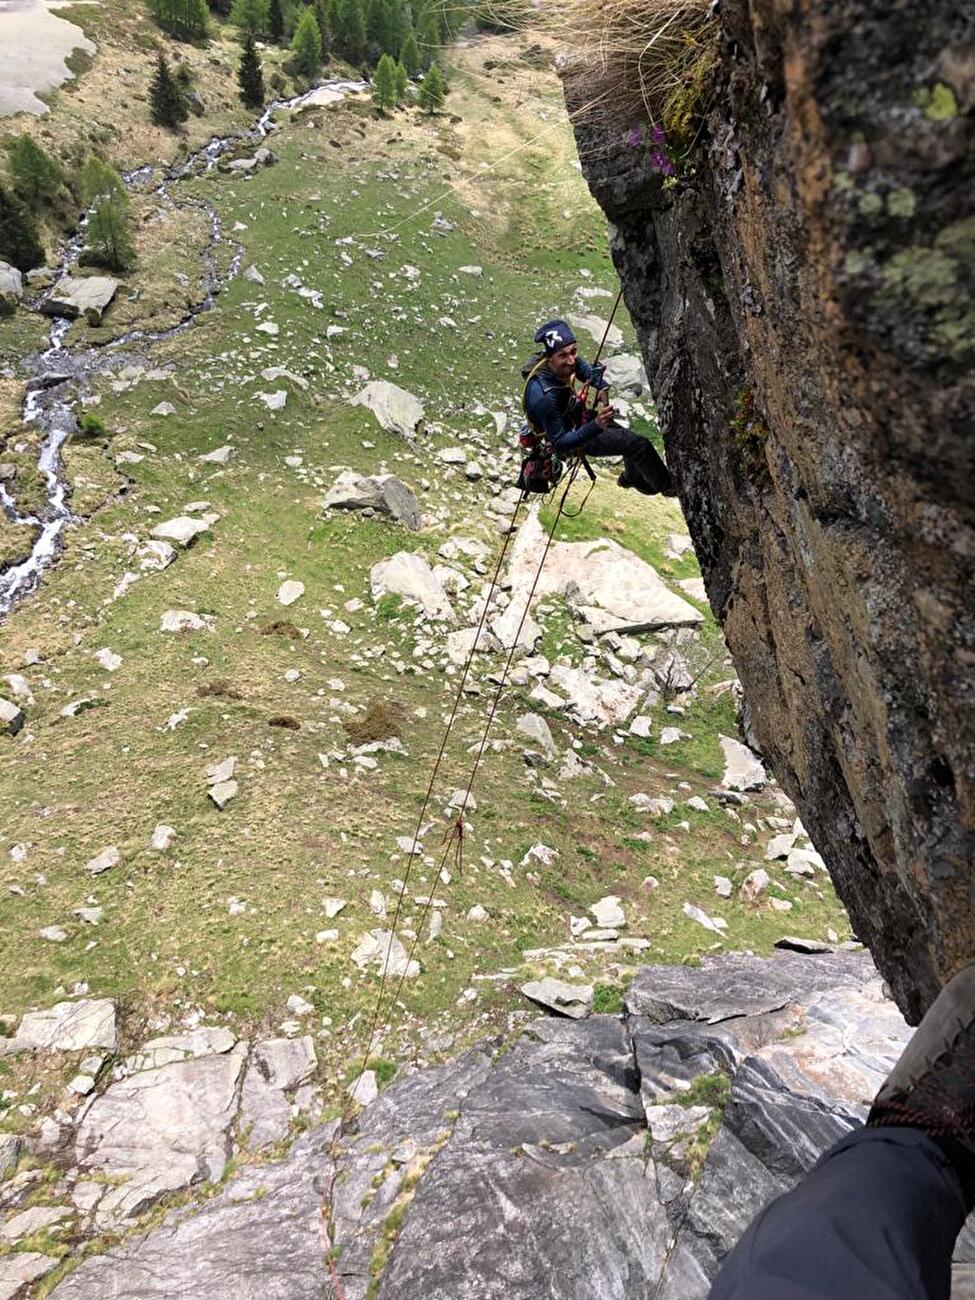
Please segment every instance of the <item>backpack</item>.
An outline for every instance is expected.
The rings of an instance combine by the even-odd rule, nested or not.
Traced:
[[[519,433],[519,446],[523,457],[516,485],[523,494],[533,493],[546,494],[556,488],[565,467],[546,437],[526,419]],[[525,382],[522,403],[524,409],[528,384],[545,362],[545,353],[534,355],[522,368],[521,373]]]

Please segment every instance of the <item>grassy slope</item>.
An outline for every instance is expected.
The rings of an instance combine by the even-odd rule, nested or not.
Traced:
[[[397,549],[419,549],[431,559],[452,531],[498,541],[482,510],[494,489],[443,471],[434,452],[476,431],[482,465],[501,454],[490,412],[510,402],[532,322],[566,306],[582,280],[616,290],[602,227],[575,168],[553,78],[519,62],[514,41],[458,53],[449,116],[378,121],[363,104],[305,114],[273,137],[279,163],[247,181],[216,174],[184,184],[184,193],[209,197],[266,278],[262,288],[239,277],[192,329],[152,350],[151,365],[172,365],[175,376],[116,391],[107,379],[95,385],[111,443],[71,449],[71,470],[95,513],[70,533],[63,560],[5,626],[5,670],[26,671],[36,695],[26,730],[8,744],[0,776],[4,845],[28,844],[26,860],[0,862],[0,1012],[16,1013],[84,980],[93,994],[115,994],[140,1025],[152,1011],[226,1013],[239,1028],[281,1023],[288,994],[302,992],[332,1021],[320,1039],[326,1078],[340,1079],[362,1040],[378,980],[355,970],[349,952],[376,923],[367,898],[404,874],[394,837],[411,833],[453,686],[437,652],[413,658],[419,632],[410,612],[373,609],[368,568]],[[520,967],[523,950],[567,939],[569,917],[608,892],[625,898],[630,933],[651,938],[650,960],[683,961],[711,948],[715,937],[680,914],[685,899],[727,918],[729,946],[766,950],[783,931],[814,935],[848,926],[829,886],[781,880],[795,908],[788,916],[713,899],[714,872],[740,880],[759,860],[766,837],[749,834],[717,807],[649,827],[627,802],[633,791],[706,793],[720,773],[715,732],[734,727],[729,698],[705,691],[681,724],[695,740],[661,753],[653,741],[614,741],[551,717],[560,747],[578,735],[584,756],[613,775],[562,782],[564,806],[542,798],[529,781],[514,728],[526,695],[510,690],[494,730],[505,745],[482,768],[465,869],[444,886],[429,863],[414,866],[410,895],[434,891],[448,902],[442,938],[419,949],[425,973],[405,988],[402,1036],[386,1044],[393,1056],[415,1047],[417,1024],[473,1036],[520,1003],[510,984],[477,984],[477,1001],[455,1006],[476,975]],[[449,512],[449,522],[415,536],[364,518],[321,514],[321,495],[343,465],[371,473],[388,467],[419,487],[424,510]],[[562,537],[610,535],[662,567],[665,534],[683,529],[676,505],[619,493],[607,479]],[[192,501],[207,500],[222,519],[166,572],[145,577],[118,602],[107,604],[136,539]],[[343,398],[356,387],[353,363],[422,395],[434,428],[415,453]],[[348,750],[342,720],[378,699],[403,704],[407,756],[379,754],[379,769],[356,777],[351,760],[323,766],[318,755]],[[486,693],[465,704],[434,809],[464,780],[487,700]],[[235,753],[241,794],[222,814],[205,798],[204,767]],[[167,607],[213,615],[213,631],[167,637],[156,629]],[[559,864],[531,878],[517,863],[536,839],[559,848]],[[93,881],[83,863],[108,843],[121,847],[123,864]],[[145,451],[121,497],[110,457],[122,448]],[[558,613],[549,622],[546,647],[584,653]],[[274,597],[282,576],[302,580],[306,596],[285,614]],[[260,378],[260,369],[278,363],[309,379],[309,390]],[[226,470],[199,463],[198,454],[230,441],[237,453]],[[267,622],[284,616],[308,632],[296,640],[261,634]],[[290,272],[323,295],[322,311],[281,283]],[[287,409],[270,415],[253,394],[287,386]],[[158,821],[178,829],[168,854],[147,849]],[[106,914],[96,929],[82,924],[72,910],[96,900]],[[541,131],[548,133],[479,181],[480,170]],[[199,686],[227,679],[242,698],[198,695]],[[106,645],[124,657],[111,676],[91,656]],[[38,941],[38,928],[57,923],[70,932],[63,945]],[[65,720],[60,708],[84,695],[101,706]],[[580,961],[595,979],[618,981],[620,969]],[[334,922],[321,909],[327,894],[350,900]],[[513,887],[481,858],[515,862]],[[171,247],[162,240],[139,272],[146,278]],[[119,310],[94,337],[112,338],[127,308]],[[730,673],[720,653],[701,686]],[[258,318],[279,323],[276,340],[255,331]],[[46,656],[40,668],[22,669],[29,646]],[[297,732],[268,725],[281,714],[300,721]],[[473,903],[488,909],[488,924],[465,919]],[[337,927],[338,943],[316,944],[317,931]],[[167,420],[149,415],[161,400],[177,407]],[[186,707],[189,720],[171,732],[166,718]],[[669,569],[674,578],[697,572],[690,559]],[[420,268],[418,287],[410,289],[402,265]],[[479,65],[488,52],[504,63],[487,74]],[[481,280],[457,272],[471,262],[484,266]],[[353,627],[344,637],[328,628],[336,616]],[[420,908],[408,905],[401,925],[419,921]],[[710,620],[703,641],[721,646]],[[328,323],[348,332],[328,343]],[[435,230],[438,211],[456,228]]]

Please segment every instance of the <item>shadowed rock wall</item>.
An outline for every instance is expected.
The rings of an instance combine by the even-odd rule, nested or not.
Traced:
[[[910,1022],[915,1022],[944,980],[975,950],[975,662],[973,484],[975,449],[975,11],[966,3],[910,6],[871,0],[815,0],[803,6],[731,2],[720,6],[721,54],[714,105],[698,138],[692,167],[669,189],[625,135],[634,122],[575,119],[579,153],[590,188],[610,220],[613,255],[643,350],[671,463],[714,611],[722,622],[767,760],[797,805],[854,921]],[[574,111],[592,94],[592,79],[567,76],[565,97]]]

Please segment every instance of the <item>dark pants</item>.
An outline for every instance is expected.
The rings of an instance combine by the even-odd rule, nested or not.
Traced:
[[[957,1170],[938,1143],[917,1128],[878,1127],[860,1129],[836,1143],[793,1190],[771,1202],[751,1224],[727,1258],[710,1292],[710,1300],[948,1300],[954,1243],[972,1206]]]
[[[669,470],[649,440],[621,425],[613,424],[574,450],[574,454],[580,454],[587,457],[606,456],[623,456],[626,477],[634,488],[646,494],[676,495]]]

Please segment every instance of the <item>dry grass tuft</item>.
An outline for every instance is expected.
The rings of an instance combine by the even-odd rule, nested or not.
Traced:
[[[345,722],[344,726],[351,743],[358,745],[400,737],[406,722],[406,711],[403,705],[397,702],[373,701],[363,716]]]
[[[297,719],[289,715],[276,715],[268,718],[268,725],[272,727],[282,728],[294,731],[299,730],[301,725]]]
[[[241,700],[245,698],[244,694],[227,679],[216,679],[210,682],[202,684],[197,687],[197,695],[203,697],[216,697],[234,700]]]

